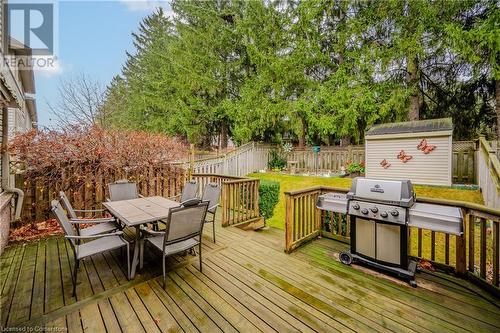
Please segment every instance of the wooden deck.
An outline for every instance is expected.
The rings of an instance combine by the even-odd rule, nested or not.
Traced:
[[[197,270],[197,257],[190,256],[171,258],[166,291],[161,288],[161,261],[151,256],[145,261],[145,268],[132,282],[126,279],[124,261],[119,252],[96,256],[84,262],[79,273],[76,299],[71,297],[71,285],[70,269],[73,264],[69,246],[62,238],[53,238],[33,243],[8,247],[0,259],[1,327],[43,327],[52,331],[87,332],[164,332],[168,331],[205,332],[266,332],[319,331],[441,332],[450,331],[489,332],[500,331],[500,310],[490,302],[499,302],[467,282],[443,275],[439,276],[421,273],[416,277],[420,287],[415,289],[359,267],[348,267],[337,262],[336,253],[346,245],[331,240],[321,239],[307,245],[290,255],[283,253],[284,233],[278,229],[255,232],[219,227],[217,231],[218,243],[213,245],[207,227],[204,243],[203,274]]]

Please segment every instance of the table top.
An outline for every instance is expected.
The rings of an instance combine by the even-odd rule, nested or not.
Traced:
[[[112,215],[128,226],[135,226],[146,223],[153,222],[167,218],[169,213],[170,208],[177,207],[179,206],[179,202],[171,200],[158,196],[148,197],[108,202],[104,202],[103,205]]]

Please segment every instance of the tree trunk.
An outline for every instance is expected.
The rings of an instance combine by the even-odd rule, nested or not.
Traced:
[[[342,136],[342,137],[340,141],[340,146],[345,147],[345,146],[349,146],[351,142],[351,136],[349,135],[346,135]]]
[[[301,118],[301,132],[299,136],[299,148],[303,148],[305,146],[306,142],[306,137],[307,125],[305,121],[305,119]]]
[[[220,149],[226,149],[228,145],[228,126],[227,121],[223,120],[221,124],[220,137]]]
[[[410,121],[419,119],[419,112],[421,105],[421,100],[418,88],[418,64],[416,56],[412,56],[414,57],[408,58],[407,71],[407,81],[409,89],[411,89],[414,91],[410,97],[410,101],[408,117]]]
[[[495,80],[495,109],[497,117],[497,139],[500,140],[500,80],[496,79],[498,80]]]

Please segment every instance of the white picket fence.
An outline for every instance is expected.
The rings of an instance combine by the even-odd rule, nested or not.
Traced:
[[[232,176],[244,176],[250,173],[258,171],[267,168],[268,158],[270,146],[253,142],[251,142],[237,148],[229,153],[216,157],[195,160],[192,164],[192,173],[216,174],[220,174]],[[191,162],[182,162],[182,166],[187,169],[191,167]]]

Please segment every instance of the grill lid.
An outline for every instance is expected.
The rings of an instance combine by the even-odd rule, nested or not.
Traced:
[[[373,201],[405,207],[410,207],[413,205],[415,198],[411,182],[410,180],[385,180],[371,179],[358,177],[354,179],[350,191],[347,195],[347,199],[352,199]]]

